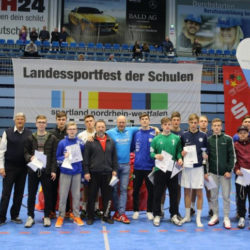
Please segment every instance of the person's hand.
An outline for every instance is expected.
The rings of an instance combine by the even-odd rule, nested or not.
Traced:
[[[93,136],[89,136],[87,140],[87,141],[92,142],[94,141],[94,137]]]
[[[209,182],[208,176],[210,175],[207,173],[204,175],[204,179]]]
[[[84,176],[85,180],[89,182],[91,178],[90,174],[85,174]]]
[[[5,169],[3,168],[1,168],[0,171],[0,175],[4,178],[6,175]]]
[[[56,177],[56,173],[52,172],[51,173],[51,180],[55,181]]]
[[[187,153],[187,152],[183,150],[181,153],[182,156],[184,157]]]
[[[68,158],[69,156],[69,152],[65,152],[64,155],[65,158]]]
[[[231,178],[231,173],[230,172],[226,172],[224,175],[224,177],[228,179]]]
[[[34,154],[32,157],[31,155],[30,161],[33,161],[35,157]]]
[[[207,160],[208,158],[208,156],[206,152],[203,152],[202,155],[203,159]]]
[[[183,164],[183,160],[182,159],[178,159],[178,163],[177,161],[178,165],[182,166]]]
[[[164,156],[160,154],[156,154],[155,157],[155,159],[162,161],[164,157],[162,157]]]
[[[237,170],[236,173],[236,175],[241,176],[243,176],[243,173],[239,170]]]
[[[117,176],[117,172],[116,171],[112,171],[112,176]]]

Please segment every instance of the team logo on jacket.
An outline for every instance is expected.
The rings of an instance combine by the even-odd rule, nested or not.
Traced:
[[[152,142],[152,138],[149,138],[149,142]]]
[[[203,138],[199,138],[199,142],[203,142]]]
[[[174,147],[175,144],[175,139],[172,139],[172,143]]]

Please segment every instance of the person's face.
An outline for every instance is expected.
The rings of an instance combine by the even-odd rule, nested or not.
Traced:
[[[126,118],[122,116],[120,117],[118,117],[117,120],[117,126],[119,131],[123,131],[125,129],[126,125]]]
[[[87,118],[86,118],[84,122],[87,130],[92,130],[93,129],[95,124],[95,120],[91,117]]]
[[[247,127],[250,132],[250,118],[248,118],[244,120],[242,124],[242,125]]]
[[[70,125],[72,126],[68,126],[67,131],[68,137],[71,138],[75,138],[75,137],[77,133],[77,126],[75,125]]]
[[[22,116],[18,116],[14,118],[16,119],[14,120],[16,128],[19,130],[22,130],[24,127],[25,122],[25,118]]]
[[[67,119],[64,115],[63,117],[57,117],[56,120],[57,127],[59,130],[63,130],[65,127],[65,126]]]
[[[204,117],[200,117],[199,122],[199,126],[201,130],[206,130],[208,125],[208,120]]]
[[[101,122],[97,122],[96,125],[95,129],[96,127],[96,133],[98,137],[103,137],[105,134],[106,128],[105,123]]]
[[[242,130],[238,132],[239,139],[240,141],[244,141],[248,140],[248,137],[249,133],[247,131],[243,130]]]
[[[221,28],[220,30],[221,36],[223,40],[223,42],[229,44],[233,44],[235,40],[236,36],[236,27],[232,27],[230,28]]]
[[[200,29],[200,24],[196,22],[190,21],[188,21],[190,20],[186,21],[185,25],[186,23],[186,27],[187,31],[190,35],[195,35]]]
[[[163,133],[169,133],[171,129],[171,122],[169,121],[170,122],[166,122],[162,124],[161,123],[161,127],[163,131]]]
[[[45,131],[47,124],[47,120],[45,119],[37,119],[36,122],[36,126],[39,132],[40,131],[42,132]]]
[[[175,130],[180,128],[180,125],[181,121],[180,117],[173,117],[171,120],[172,126],[174,130],[175,128]]]
[[[43,26],[43,30],[46,30],[46,26]]]
[[[221,122],[214,122],[211,127],[214,134],[220,134],[222,130],[222,126]]]
[[[145,116],[141,118],[140,121],[141,127],[145,128],[149,127],[150,120],[148,116]]]
[[[168,36],[164,39],[167,41],[169,41],[169,37]]]
[[[194,120],[191,120],[188,122],[190,131],[193,132],[195,132],[197,130],[198,126],[198,120],[196,119],[192,119]]]

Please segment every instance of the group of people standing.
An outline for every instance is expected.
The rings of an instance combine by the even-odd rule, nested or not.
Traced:
[[[215,183],[215,187],[207,195],[211,210],[208,225],[213,226],[219,222],[218,196],[219,187],[222,187],[224,210],[224,216],[223,223],[225,228],[230,229],[231,225],[229,216],[230,205],[231,178],[233,170],[236,174],[237,212],[239,217],[238,228],[245,228],[246,196],[250,196],[249,187],[238,181],[239,176],[245,175],[243,169],[250,170],[250,143],[249,139],[250,123],[250,117],[246,116],[238,129],[234,144],[232,138],[222,132],[222,121],[217,118],[213,119],[211,124],[212,132],[207,131],[208,119],[204,116],[199,117],[195,114],[191,114],[188,119],[189,129],[183,132],[180,127],[181,117],[179,112],[172,113],[171,118],[165,117],[161,119],[161,133],[157,127],[150,126],[150,117],[146,112],[140,115],[140,127],[126,127],[126,117],[122,116],[117,117],[117,126],[106,131],[106,124],[104,120],[95,121],[93,115],[87,115],[84,119],[86,130],[78,134],[76,122],[67,122],[67,116],[65,112],[59,112],[56,116],[57,127],[50,131],[46,130],[47,118],[43,115],[37,115],[36,120],[37,131],[33,133],[25,127],[25,116],[22,112],[15,115],[15,126],[6,130],[3,134],[0,146],[0,174],[3,178],[3,186],[0,207],[0,225],[6,224],[6,215],[12,189],[14,187],[13,204],[10,211],[11,221],[21,224],[22,220],[19,216],[27,172],[28,174],[28,217],[24,227],[29,228],[33,226],[35,222],[34,213],[36,196],[39,183],[42,184],[45,202],[43,222],[45,227],[51,226],[51,219],[56,218],[56,206],[59,186],[59,212],[55,226],[62,227],[65,217],[69,217],[76,224],[80,226],[84,225],[83,218],[89,226],[93,224],[97,215],[107,223],[112,224],[116,221],[129,224],[130,220],[126,214],[127,193],[130,171],[130,155],[131,151],[135,153],[133,188],[133,220],[139,219],[139,193],[144,179],[148,190],[147,211],[147,219],[153,221],[153,225],[159,226],[164,215],[163,207],[166,189],[169,191],[170,213],[171,222],[178,226],[191,221],[191,215],[195,212],[193,207],[197,196],[196,227],[203,227],[201,219],[203,199],[204,180]],[[181,195],[181,187],[184,187],[185,215],[182,219],[179,210],[179,206]],[[39,160],[39,154],[44,155],[46,159],[42,167],[35,170],[31,167]],[[98,192],[100,188],[102,199],[102,212],[100,212]],[[111,218],[111,205],[115,211]],[[79,191],[83,185],[83,194]],[[83,195],[82,205],[79,203]],[[119,180],[118,185],[113,181]]]

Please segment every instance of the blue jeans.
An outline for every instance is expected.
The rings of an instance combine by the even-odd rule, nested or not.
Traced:
[[[113,202],[115,211],[118,211],[120,215],[121,214],[124,214],[126,209],[127,195],[127,191],[129,180],[130,166],[127,162],[127,164],[119,164],[118,169],[118,177],[120,181],[117,185],[115,185],[113,192]],[[118,185],[120,185],[120,196],[119,198],[118,191]]]

